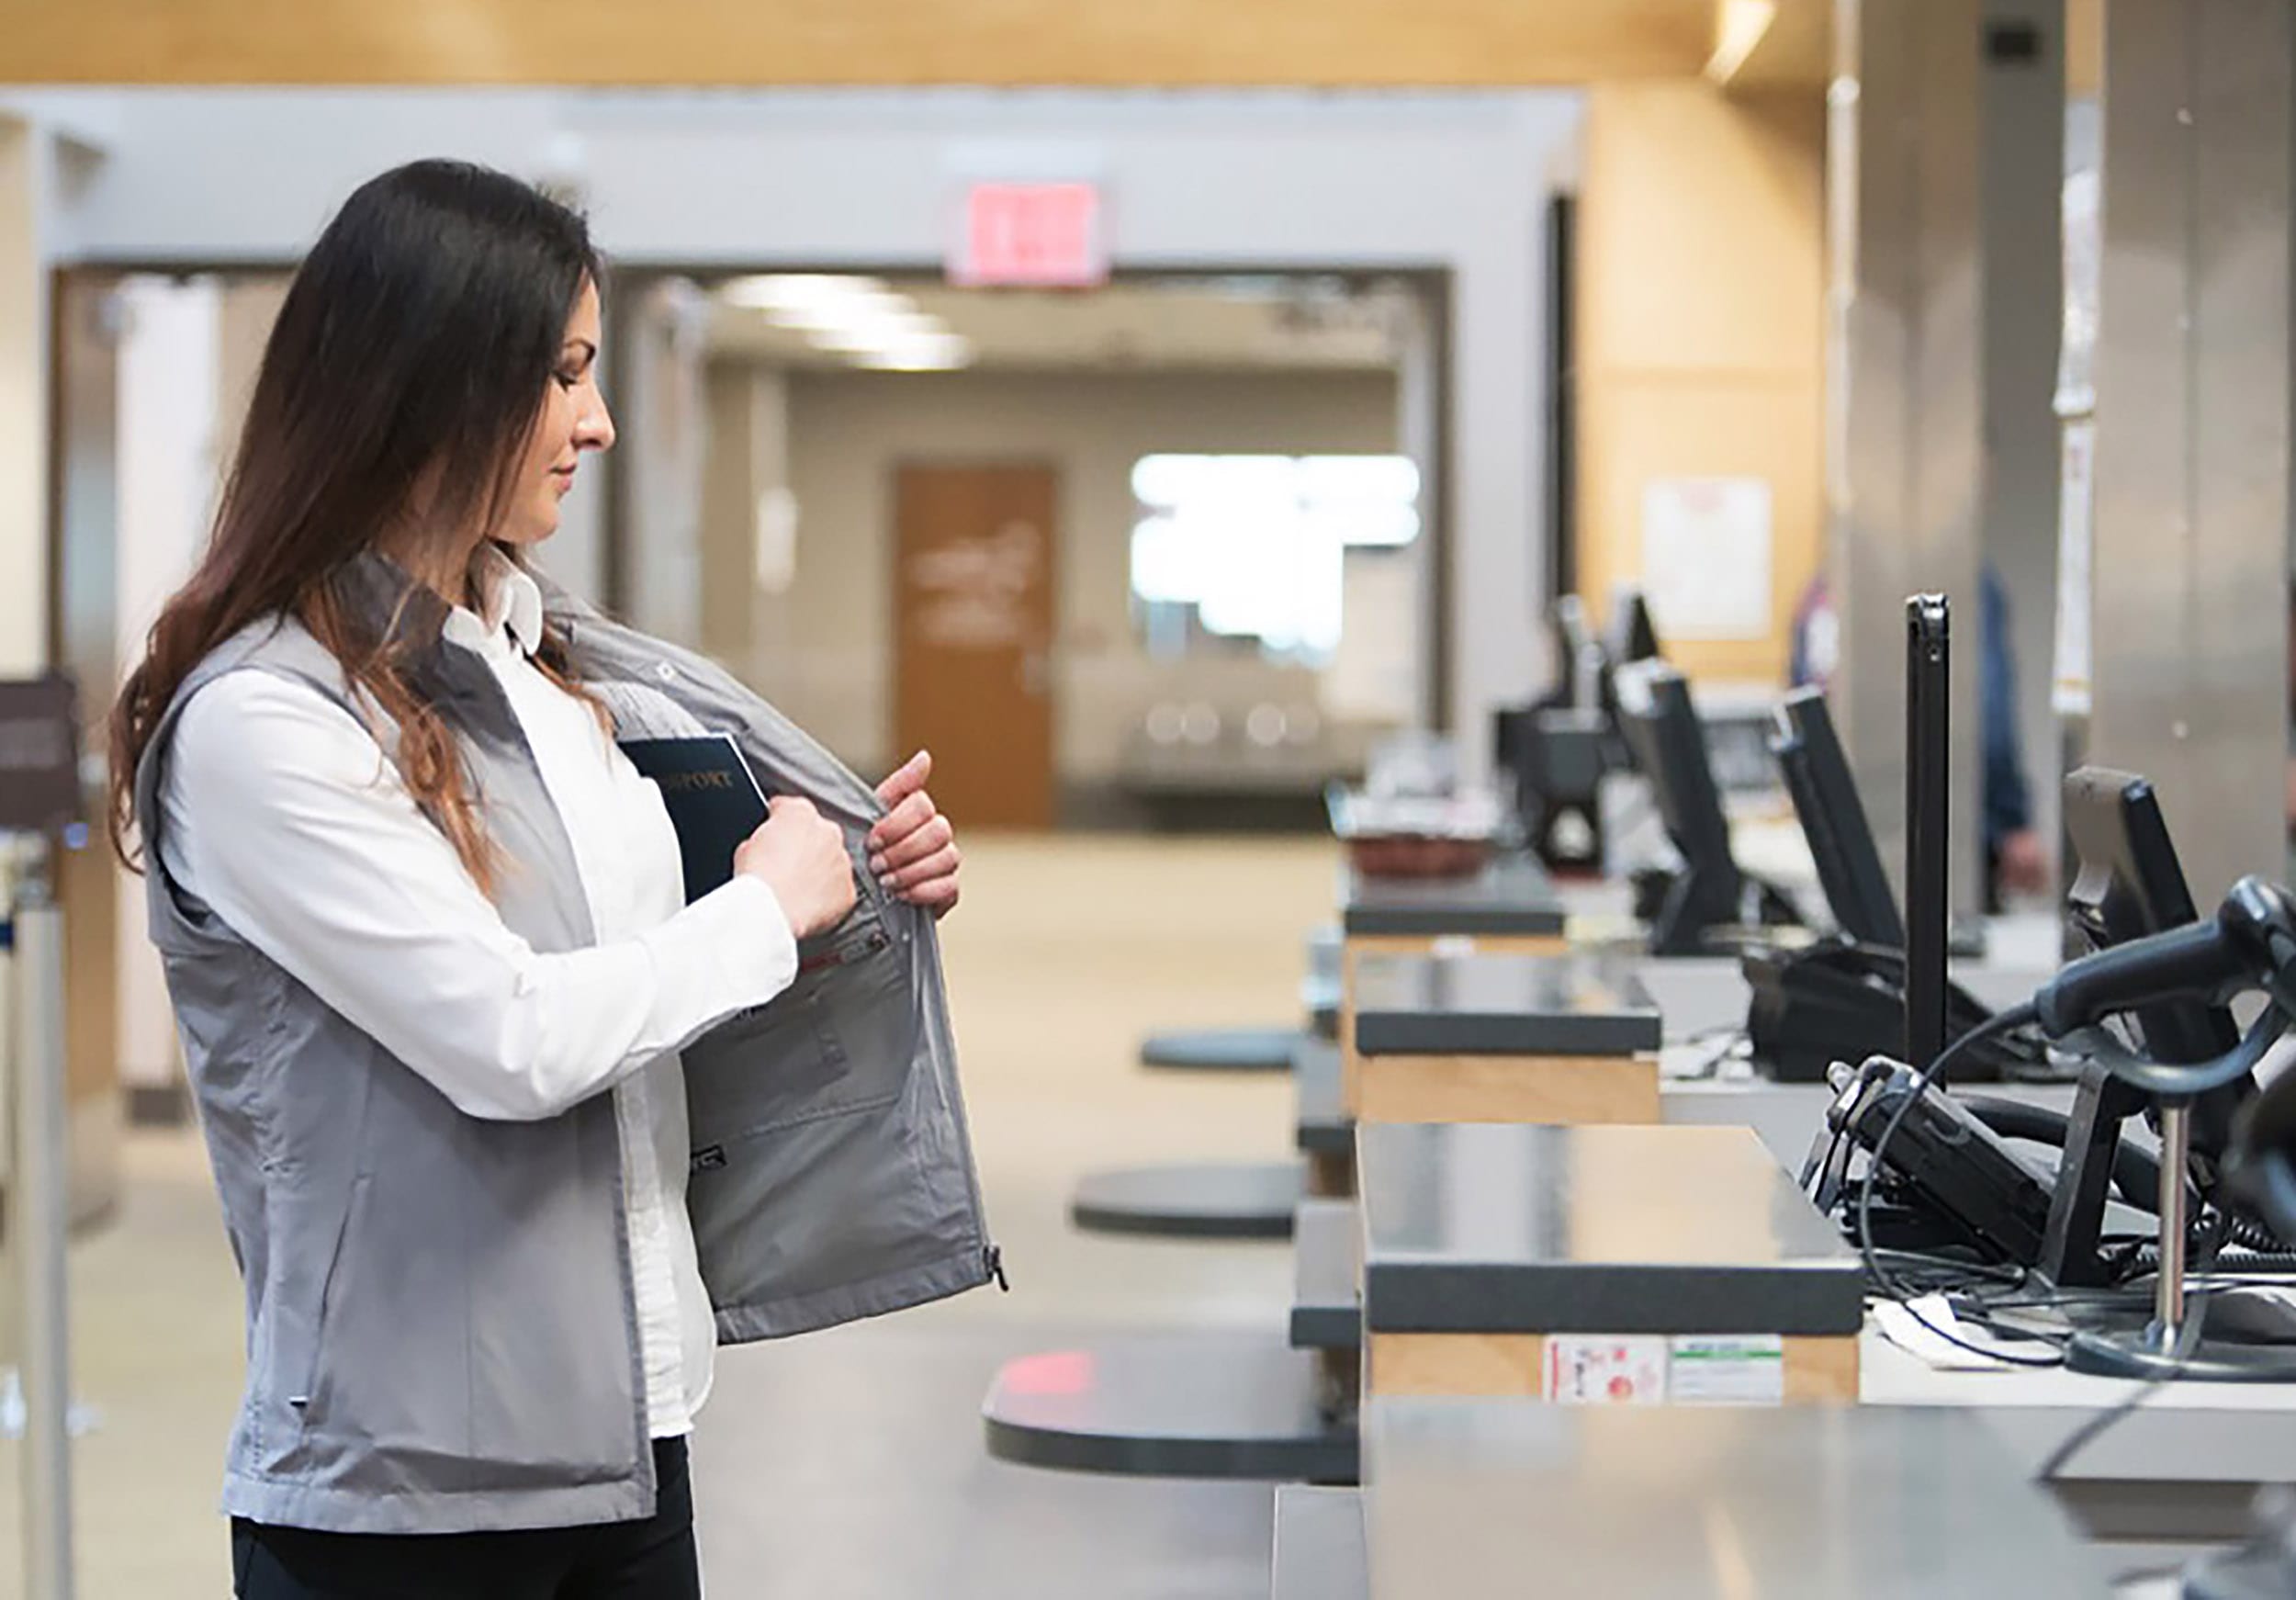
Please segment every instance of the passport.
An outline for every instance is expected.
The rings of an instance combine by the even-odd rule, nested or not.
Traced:
[[[658,784],[680,843],[686,900],[691,904],[730,880],[736,851],[768,817],[767,797],[733,739],[725,734],[625,740],[619,746],[639,772]]]

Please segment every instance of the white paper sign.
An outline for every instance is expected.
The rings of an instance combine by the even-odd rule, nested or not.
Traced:
[[[1666,1338],[1652,1336],[1555,1335],[1546,1339],[1541,1393],[1547,1401],[1568,1404],[1660,1404],[1668,1399],[1669,1346]]]
[[[1778,1405],[1784,1398],[1783,1339],[1776,1335],[1685,1335],[1671,1339],[1668,1377],[1671,1397],[1676,1403]]]
[[[1641,582],[1660,639],[1763,639],[1771,633],[1773,612],[1773,525],[1771,489],[1766,479],[1750,477],[1683,477],[1649,479],[1643,487],[1641,512]]]

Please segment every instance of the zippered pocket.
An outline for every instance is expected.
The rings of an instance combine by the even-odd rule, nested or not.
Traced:
[[[913,1009],[905,1000],[906,975],[898,947],[871,908],[822,940],[801,946],[799,975],[782,996],[737,1013],[688,1045],[682,1054],[695,1172],[712,1170],[709,1149],[787,1126],[884,1105],[899,1095],[917,1054]]]
[[[849,965],[889,949],[894,941],[883,920],[882,912],[864,888],[857,885],[857,897],[853,910],[835,929],[799,941],[799,978]]]

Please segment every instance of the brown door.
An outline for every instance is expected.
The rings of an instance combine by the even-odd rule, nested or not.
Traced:
[[[1049,651],[1052,641],[1055,474],[1049,467],[904,467],[897,475],[896,727],[899,758],[923,748],[934,753],[933,790],[939,805],[962,828],[1045,828],[1052,823],[1054,801]]]

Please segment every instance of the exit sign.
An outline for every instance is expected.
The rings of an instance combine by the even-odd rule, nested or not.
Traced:
[[[1096,185],[1080,182],[1050,183],[979,183],[966,191],[960,229],[947,273],[951,282],[967,286],[1086,287],[1106,282],[1109,270],[1102,197]]]

